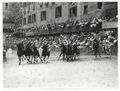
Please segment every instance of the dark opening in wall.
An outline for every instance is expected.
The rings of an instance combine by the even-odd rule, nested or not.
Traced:
[[[84,8],[84,14],[88,14],[88,5],[85,5]]]
[[[74,17],[77,16],[77,6],[70,8],[70,17]]]
[[[102,2],[99,2],[97,3],[98,9],[102,9]]]
[[[61,17],[62,17],[62,6],[58,6],[57,8],[56,6],[55,12],[55,16],[56,18]]]

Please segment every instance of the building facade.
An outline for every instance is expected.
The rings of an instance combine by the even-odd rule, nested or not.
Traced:
[[[16,30],[18,28],[22,26],[22,20],[21,22],[22,18],[22,12],[19,12],[22,10],[20,9],[21,5],[20,7],[21,3],[12,3],[4,2],[3,5],[3,45],[5,46],[10,43],[7,42],[8,39],[11,39],[11,37]]]
[[[7,32],[15,30],[17,28],[22,26],[22,13],[21,9],[22,9],[21,3],[6,3],[8,2],[5,3],[4,1],[3,6],[3,27],[4,25],[3,29],[4,31],[7,30],[9,31]]]
[[[29,25],[30,27],[31,23],[33,24],[36,23],[36,25],[43,25],[51,23],[57,23],[64,22],[68,20],[82,20],[82,19],[84,20],[92,16],[96,13],[96,17],[98,12],[99,13],[103,10],[102,9],[102,3],[100,2],[79,2],[75,3],[71,2],[67,3],[63,2],[54,3],[56,2],[49,2],[51,3],[47,2],[49,3],[31,3],[27,5],[25,6],[27,7],[23,7],[23,26],[25,25]],[[35,14],[35,22],[32,22],[32,17],[33,19],[34,17],[34,15],[33,14]],[[98,17],[99,15],[98,13]],[[33,17],[31,16],[33,15]]]
[[[72,21],[73,22],[80,21],[78,22],[84,23],[89,22],[94,20],[94,18],[101,19],[103,16],[106,17],[110,15],[112,16],[116,16],[117,14],[117,2],[43,2],[24,2],[22,3],[18,3],[13,6],[17,5],[16,6],[16,7],[19,6],[17,9],[18,10],[12,10],[15,12],[19,11],[18,13],[14,13],[12,14],[16,14],[16,28],[19,29],[31,30],[31,33],[38,31],[42,34],[44,32],[49,33],[51,31],[54,32],[55,32],[55,30],[53,31],[53,28],[52,30],[48,29],[50,25],[55,27],[63,24],[59,24],[61,23],[67,23]],[[65,30],[69,30],[69,29],[66,28]],[[75,30],[74,29],[74,28],[70,30]],[[62,28],[61,30],[59,29],[61,31],[62,33]],[[56,30],[57,32],[57,29]]]

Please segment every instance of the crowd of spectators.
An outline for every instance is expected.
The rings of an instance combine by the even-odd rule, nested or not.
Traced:
[[[109,40],[112,38],[112,39],[117,41],[118,39],[117,32],[115,31],[118,31],[113,29],[111,30],[105,31],[101,31],[97,34],[93,32],[82,32],[78,34],[62,34],[58,36],[53,36],[37,37],[26,37],[18,38],[10,36],[9,35],[6,39],[6,41],[5,45],[6,49],[13,48],[11,49],[16,49],[16,44],[20,41],[22,40],[26,42],[23,43],[25,43],[32,41],[30,42],[34,41],[38,41],[39,45],[41,45],[44,40],[51,41],[49,42],[51,45],[55,45],[53,46],[55,49],[55,46],[59,46],[63,40],[67,41],[71,40],[74,41],[78,40],[79,44],[82,46],[91,47],[92,49],[92,43],[95,38],[96,38],[100,41]]]
[[[103,22],[111,22],[118,21],[118,20],[117,16],[112,17],[108,16],[109,17],[102,17]]]

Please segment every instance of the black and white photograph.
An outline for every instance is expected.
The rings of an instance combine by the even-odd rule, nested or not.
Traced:
[[[83,88],[88,89],[92,88],[94,89],[98,88],[103,89],[110,88],[114,89],[118,88],[119,82],[118,59],[118,2],[106,2],[101,1],[87,2],[83,1],[77,2],[65,2],[67,1],[59,2],[36,2],[31,2],[2,2],[2,19],[3,27],[1,27],[3,31],[3,51],[2,49],[3,55],[3,88],[24,88],[33,89],[31,88],[38,89],[72,89],[77,88],[81,89]]]

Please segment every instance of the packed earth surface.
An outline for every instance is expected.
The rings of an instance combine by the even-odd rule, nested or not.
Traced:
[[[18,64],[18,58],[16,54],[16,51],[11,52],[13,53],[7,53],[7,61],[3,63],[3,84],[4,88],[34,88],[45,89],[68,88],[68,89],[71,88],[117,88],[118,86],[118,60],[117,56],[112,56],[111,58],[107,55],[102,55],[102,57],[100,58],[94,59],[96,58],[92,55],[80,55],[80,59],[75,61],[69,62],[61,60],[63,59],[58,60],[59,52],[51,52],[51,55],[48,63],[41,63],[39,60],[39,63],[34,64],[27,64],[24,60],[20,66]]]

